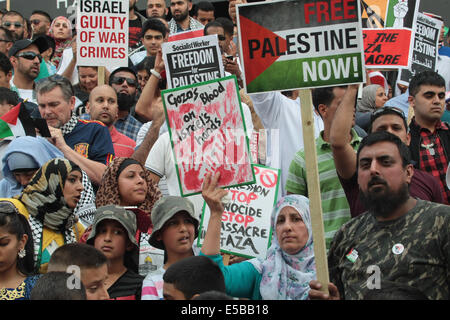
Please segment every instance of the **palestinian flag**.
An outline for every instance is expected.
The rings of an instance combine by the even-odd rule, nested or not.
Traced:
[[[361,19],[358,0],[324,0],[320,1],[304,0],[285,0],[242,4],[237,6],[238,29],[240,42],[241,60],[243,67],[246,93],[252,93],[349,84],[363,82],[365,77]]]
[[[20,103],[14,107],[0,118],[0,139],[12,139],[16,137],[25,136],[36,136],[36,132],[33,120],[30,116],[23,103]]]

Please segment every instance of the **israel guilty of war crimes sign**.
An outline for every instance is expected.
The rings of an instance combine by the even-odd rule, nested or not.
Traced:
[[[223,77],[224,73],[217,35],[212,35],[208,36],[200,37],[195,38],[163,43],[162,47],[163,57],[165,63],[168,87],[173,88],[190,85],[196,83],[203,82]]]
[[[416,74],[427,70],[436,71],[436,66],[438,54],[438,45],[442,24],[442,22],[427,16],[419,12],[417,17],[411,65],[410,69],[404,69],[400,70],[400,75],[397,83],[403,84],[408,86],[410,79]]]
[[[78,0],[77,15],[77,64],[85,66],[103,66],[109,69],[114,69],[118,67],[128,66],[128,30],[129,0]]]
[[[255,179],[251,164],[249,146],[240,99],[236,76],[227,77],[178,88],[163,90],[162,96],[174,157],[181,195],[186,196],[201,193],[203,179],[207,173],[221,172],[218,183],[220,187],[234,186],[254,183]]]
[[[258,165],[253,165],[256,181],[257,183],[228,189],[231,198],[230,202],[224,205],[225,209],[222,215],[221,240],[221,251],[227,253],[242,256],[249,258],[257,257],[263,259],[267,257],[267,250],[270,245],[271,236],[272,232],[271,227],[271,215],[273,208],[276,204],[278,192],[280,170]],[[200,226],[197,245],[200,247],[203,243],[210,216],[210,212],[209,208],[205,203]]]
[[[361,25],[361,17],[359,11],[359,0],[330,0],[318,1],[298,0],[296,1],[277,1],[243,4],[237,6],[238,18],[238,28],[242,61],[244,71],[246,92],[251,93],[278,90],[327,86],[338,84],[360,83],[365,81],[363,47]]]

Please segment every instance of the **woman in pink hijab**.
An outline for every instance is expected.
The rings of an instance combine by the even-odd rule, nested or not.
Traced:
[[[63,16],[58,16],[53,20],[49,31],[49,35],[54,38],[55,42],[55,52],[51,61],[54,65],[58,68],[64,50],[70,46],[72,42],[72,24],[69,19]]]

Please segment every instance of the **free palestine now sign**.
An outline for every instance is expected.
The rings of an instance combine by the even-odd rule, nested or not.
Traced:
[[[247,93],[252,93],[327,86],[342,84],[360,83],[365,81],[363,44],[359,0],[332,0],[318,1],[298,0],[296,1],[277,1],[242,4],[237,6],[240,47],[245,80],[245,86]]]

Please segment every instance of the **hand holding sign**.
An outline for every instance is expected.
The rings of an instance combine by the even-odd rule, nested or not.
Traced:
[[[205,176],[202,188],[202,195],[211,211],[211,216],[209,220],[208,228],[206,233],[205,238],[201,251],[206,255],[214,255],[219,254],[220,250],[221,224],[222,214],[224,210],[224,207],[221,200],[227,193],[228,191],[218,188],[218,181],[220,177],[220,173],[216,173],[212,179],[210,172]]]
[[[205,201],[210,209],[212,215],[216,214],[222,216],[223,210],[224,212],[224,207],[221,199],[227,195],[228,191],[217,187],[220,176],[220,172],[216,172],[212,178],[212,173],[207,173],[204,179],[202,190],[202,195]]]

